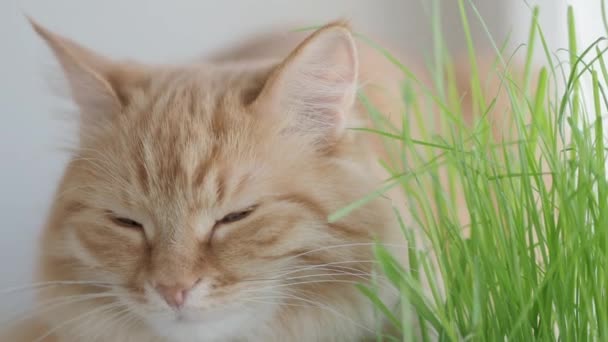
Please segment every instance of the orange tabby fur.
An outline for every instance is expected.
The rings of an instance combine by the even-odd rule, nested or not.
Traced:
[[[358,80],[376,81],[389,90],[373,95],[384,112],[399,114],[398,73],[380,56],[374,56],[368,48],[356,46],[347,25],[333,22],[310,36],[289,54],[276,54],[274,59],[196,63],[174,66],[153,66],[109,60],[33,23],[35,29],[49,44],[66,73],[75,103],[80,107],[80,143],[63,177],[41,243],[38,279],[49,284],[39,290],[37,316],[24,324],[10,340],[79,341],[86,338],[107,341],[355,341],[374,335],[375,319],[372,305],[352,284],[369,279],[373,260],[371,245],[374,239],[402,245],[388,198],[379,198],[335,223],[326,222],[329,214],[375,189],[384,176],[376,175],[376,147],[368,136],[345,128],[362,125],[366,118],[354,97]],[[183,308],[174,311],[154,287],[191,288]],[[226,214],[255,206],[254,212],[240,222],[216,225]],[[143,223],[143,231],[118,226],[115,215]],[[394,293],[381,281],[382,297],[391,304]]]

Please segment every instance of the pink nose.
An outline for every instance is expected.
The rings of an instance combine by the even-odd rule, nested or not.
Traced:
[[[156,285],[156,289],[170,306],[177,309],[181,308],[184,304],[188,293],[199,281],[199,280],[196,281],[176,283],[170,285],[166,285],[160,284]]]

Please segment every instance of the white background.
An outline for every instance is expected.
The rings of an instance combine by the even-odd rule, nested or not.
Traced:
[[[357,30],[374,34],[402,48],[415,58],[425,58],[430,47],[430,22],[424,8],[431,1],[421,0],[331,0],[272,1],[236,0],[211,1],[193,0],[162,1],[84,0],[22,1],[0,0],[0,288],[28,283],[32,270],[37,237],[47,214],[49,202],[68,156],[59,149],[73,139],[73,133],[62,118],[67,104],[52,95],[46,80],[47,68],[55,65],[51,54],[29,27],[23,15],[28,14],[50,29],[68,36],[110,56],[135,58],[153,62],[186,59],[232,42],[259,30],[279,26],[292,28],[320,24],[339,17],[352,19]],[[499,42],[508,32],[515,43],[526,39],[530,10],[519,0],[480,0],[478,5],[491,31]],[[553,48],[563,47],[565,28],[565,0],[540,0],[545,31]],[[578,0],[577,5],[580,34],[587,42],[603,33],[597,16],[598,0]],[[455,0],[444,0],[443,20],[449,47],[457,52],[463,48],[462,40],[457,38],[461,32]],[[480,25],[474,25],[474,35],[480,48],[488,45]],[[0,314],[6,297],[0,290]],[[469,20],[475,21],[474,14],[470,14]]]

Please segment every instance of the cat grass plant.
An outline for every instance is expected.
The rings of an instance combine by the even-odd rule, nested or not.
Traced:
[[[607,340],[608,336],[608,186],[606,175],[606,150],[603,116],[607,104],[608,71],[603,56],[607,48],[600,37],[591,46],[577,47],[574,9],[568,8],[569,51],[550,51],[538,20],[539,8],[532,9],[529,40],[512,54],[490,39],[497,53],[494,72],[501,81],[498,93],[483,92],[486,75],[476,69],[475,45],[469,32],[469,22],[476,19],[485,27],[483,20],[472,3],[458,0],[470,59],[471,75],[469,96],[475,121],[471,126],[463,123],[462,95],[457,92],[451,61],[442,41],[438,11],[433,16],[434,60],[429,67],[435,79],[432,87],[423,87],[409,70],[386,52],[388,58],[401,67],[407,80],[403,94],[407,110],[403,118],[424,116],[421,103],[430,102],[437,108],[443,133],[432,136],[405,118],[403,127],[384,127],[369,133],[383,135],[387,141],[400,142],[403,163],[398,168],[386,166],[394,176],[386,187],[368,197],[377,196],[392,185],[402,188],[410,202],[412,222],[402,221],[404,234],[411,237],[414,226],[423,227],[425,237],[422,241],[410,239],[409,264],[401,265],[379,244],[375,250],[381,276],[391,281],[401,294],[401,312],[388,307],[375,296],[373,287],[360,287],[399,333],[397,338],[378,334],[378,340],[506,341],[559,340]],[[462,224],[453,205],[460,192],[466,200],[468,223]],[[334,214],[330,219],[338,219],[366,201],[362,200]],[[518,58],[523,61],[523,72],[511,72],[509,66]],[[424,88],[423,96],[411,96],[409,84]],[[501,95],[507,99],[508,110],[502,114],[497,104]],[[543,64],[534,63],[536,50],[545,59]],[[413,132],[422,132],[425,139],[412,139]],[[433,8],[437,10],[439,1],[434,1]]]

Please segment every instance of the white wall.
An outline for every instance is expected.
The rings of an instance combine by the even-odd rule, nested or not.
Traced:
[[[73,134],[61,118],[67,104],[52,96],[45,81],[46,67],[53,65],[53,58],[28,25],[22,14],[27,13],[46,26],[111,56],[136,58],[146,61],[162,61],[188,58],[235,40],[249,32],[284,24],[295,27],[321,23],[339,17],[351,18],[361,31],[376,33],[413,54],[421,55],[429,48],[431,39],[428,17],[423,0],[334,0],[278,1],[232,0],[216,1],[186,0],[166,1],[80,0],[26,1],[4,0],[0,2],[0,262],[0,288],[27,283],[31,271],[36,248],[35,239],[45,219],[51,197],[67,157],[59,148],[69,142]],[[517,31],[527,26],[529,14],[525,7],[510,6],[510,2],[482,0],[477,3],[492,32],[500,37],[514,27],[514,39],[525,37],[527,33]],[[444,23],[451,48],[462,49],[462,42],[452,37],[460,32],[458,15],[451,0],[446,3]],[[553,23],[548,34],[560,41],[557,23]],[[563,1],[538,0],[550,8]],[[477,24],[475,34],[481,41],[485,35]],[[0,313],[6,297],[0,291]],[[557,16],[547,9],[549,22]]]

